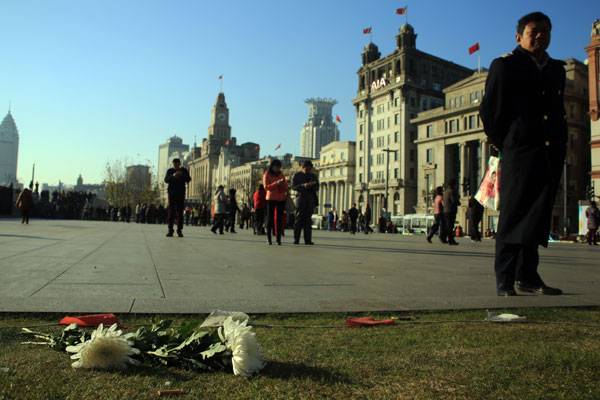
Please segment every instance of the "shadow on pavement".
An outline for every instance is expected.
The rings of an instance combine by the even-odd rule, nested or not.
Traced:
[[[332,372],[328,369],[309,366],[303,364],[272,361],[267,360],[266,366],[260,375],[265,375],[271,378],[282,379],[288,380],[289,378],[309,379],[320,382],[349,384],[353,383],[349,378],[342,374]]]
[[[53,238],[34,236],[23,235],[5,234],[0,234],[0,237],[13,237],[17,238],[34,239],[51,240],[58,241],[65,240],[63,239]]]

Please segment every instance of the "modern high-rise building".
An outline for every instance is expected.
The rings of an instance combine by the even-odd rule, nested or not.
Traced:
[[[0,185],[8,186],[12,183],[15,187],[17,184],[17,168],[18,156],[19,136],[17,127],[9,108],[8,113],[0,124]]]
[[[301,134],[301,146],[300,153],[301,157],[306,157],[314,159],[319,158],[321,148],[326,145],[334,141],[339,141],[339,130],[336,123],[333,121],[332,110],[337,101],[332,99],[312,98],[304,101],[309,105],[309,113],[308,122],[304,122]]]
[[[419,112],[442,106],[444,102],[443,89],[473,74],[472,70],[416,49],[416,35],[412,26],[404,23],[396,37],[396,49],[390,54],[382,58],[376,44],[369,43],[362,54],[362,64],[358,71],[358,91],[353,103],[356,109],[356,174],[355,197],[363,210],[367,202],[371,205],[375,221],[384,208],[394,215],[414,214],[417,201],[417,171],[422,160],[417,160],[417,147],[414,142],[417,137],[417,129],[410,122]],[[387,207],[384,203],[387,195],[390,203]]]
[[[183,144],[183,140],[179,137],[173,136],[166,141],[166,143],[159,145],[159,153],[157,170],[157,174],[160,196],[160,200],[162,204],[167,204],[167,186],[164,180],[165,175],[171,164],[173,158],[182,157],[184,153],[189,151],[189,145]]]
[[[600,99],[600,19],[594,21],[591,33],[590,45],[584,48],[588,54],[589,95],[589,113],[591,121],[591,138],[590,142],[591,150],[591,168],[590,173],[591,179],[591,183],[596,199],[600,194]]]

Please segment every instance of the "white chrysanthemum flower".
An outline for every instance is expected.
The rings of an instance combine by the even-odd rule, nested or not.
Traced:
[[[90,339],[75,346],[67,346],[66,351],[72,353],[71,359],[78,360],[71,364],[73,368],[97,369],[105,370],[116,369],[127,369],[127,364],[140,365],[140,361],[130,358],[131,355],[140,353],[139,349],[132,347],[133,343],[127,339],[133,334],[122,335],[122,331],[117,329],[117,324],[113,324],[110,328],[105,329],[101,323],[94,332],[93,331]]]
[[[252,327],[247,325],[247,321],[239,322],[233,320],[230,316],[223,322],[223,327],[219,329],[219,335],[224,342],[228,349],[232,354],[233,374],[249,377],[258,372],[265,366],[262,354],[256,340],[255,333],[251,331]]]

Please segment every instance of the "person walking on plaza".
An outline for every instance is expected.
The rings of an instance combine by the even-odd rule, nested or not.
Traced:
[[[284,225],[283,213],[285,208],[286,198],[286,194],[288,187],[285,177],[281,171],[281,161],[277,159],[273,159],[270,164],[268,169],[263,177],[263,185],[266,190],[267,214],[267,241],[270,246],[272,243],[272,232],[274,231],[275,219],[277,223],[276,232],[276,240],[278,245],[281,245],[281,236]]]
[[[232,188],[229,191],[229,211],[227,227],[227,231],[231,233],[237,233],[235,229],[236,219],[236,215],[238,211],[240,211],[236,198],[236,190]]]
[[[173,167],[168,169],[164,180],[168,185],[168,230],[167,237],[172,237],[174,232],[173,228],[175,217],[177,220],[177,233],[179,237],[183,237],[182,228],[183,230],[183,218],[184,204],[186,189],[186,184],[190,182],[191,178],[187,169],[182,167],[180,159],[176,158],[173,161]]]
[[[446,230],[444,214],[443,201],[443,194],[444,192],[443,187],[440,186],[435,189],[434,206],[434,222],[430,229],[429,234],[426,239],[429,243],[432,243],[431,239],[439,230],[439,238],[442,243],[447,243],[446,238]]]
[[[481,242],[482,238],[482,235],[479,229],[481,222],[482,222],[484,209],[482,205],[471,195],[469,198],[468,207],[470,211],[469,228],[470,234],[472,241],[477,242]]]
[[[24,188],[19,195],[16,201],[16,206],[20,209],[22,218],[22,223],[29,224],[30,215],[34,205],[33,197],[32,192],[28,188]]]
[[[367,234],[370,232],[373,233],[373,230],[370,225],[371,223],[372,215],[370,206],[367,202],[365,209],[365,211],[363,217],[364,221],[363,223],[364,233]]]
[[[591,201],[590,206],[586,210],[585,214],[587,219],[587,225],[588,231],[587,235],[588,245],[598,245],[597,240],[597,234],[598,226],[600,222],[600,212],[595,201]]]
[[[294,244],[299,244],[301,234],[304,233],[304,243],[307,245],[313,245],[312,238],[312,215],[315,209],[318,205],[317,191],[319,190],[319,182],[317,176],[312,173],[313,163],[309,160],[305,160],[302,166],[302,171],[297,172],[292,179],[292,187],[297,193],[295,201],[296,205],[294,229]]]
[[[266,204],[266,192],[263,185],[260,183],[258,190],[254,193],[253,198],[255,213],[255,229],[254,233],[259,235],[264,233],[264,227]]]
[[[458,192],[458,185],[456,179],[451,179],[446,189],[443,194],[443,208],[446,227],[445,237],[449,245],[458,245],[454,238],[455,234],[455,230],[454,226],[458,209],[460,204]]]
[[[348,212],[348,214],[350,221],[350,229],[351,234],[356,234],[357,226],[357,221],[359,214],[359,213],[356,207],[356,203],[353,203],[352,206]]]
[[[213,199],[214,209],[214,224],[210,231],[215,234],[218,228],[219,234],[224,235],[224,219],[226,214],[227,204],[227,197],[224,192],[224,188],[223,185],[219,185]]]
[[[562,295],[561,289],[548,287],[537,272],[539,261],[538,245],[547,247],[551,223],[553,205],[559,185],[566,153],[567,129],[564,101],[565,76],[564,61],[551,59],[546,51],[550,43],[552,25],[549,17],[539,11],[523,16],[518,22],[516,37],[518,46],[510,53],[495,59],[490,66],[480,110],[480,116],[490,143],[502,153],[500,186],[501,206],[496,237],[495,270],[498,296],[516,296],[514,288],[515,280],[520,291],[549,295]]]
[[[243,229],[245,225],[246,230],[249,229],[250,221],[251,217],[251,213],[250,209],[246,203],[244,203],[241,212],[241,220],[240,229]]]

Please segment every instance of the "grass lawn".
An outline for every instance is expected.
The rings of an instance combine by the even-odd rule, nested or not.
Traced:
[[[455,399],[600,399],[600,328],[569,324],[480,323],[408,324],[409,319],[415,322],[459,320],[484,320],[486,311],[472,311],[342,314],[254,315],[253,320],[259,324],[306,326],[328,325],[341,328],[325,328],[255,327],[267,365],[260,375],[248,380],[228,372],[198,373],[174,368],[143,366],[123,372],[97,372],[71,369],[69,356],[43,346],[24,346],[19,342],[31,339],[21,335],[19,328],[0,328],[0,399],[139,399],[158,398],[157,391],[161,389],[182,389],[185,395],[175,398],[204,399],[355,399]],[[506,312],[527,316],[530,321],[552,321],[600,324],[600,308],[557,308],[553,309],[519,309]],[[36,325],[60,321],[64,314],[0,314],[0,327]],[[343,328],[346,317],[367,315],[377,319],[399,317],[396,327]],[[118,317],[123,324],[151,323],[151,315],[123,315]],[[159,315],[155,319],[173,319],[175,324],[205,317]],[[60,327],[38,327],[41,332],[60,332]]]

